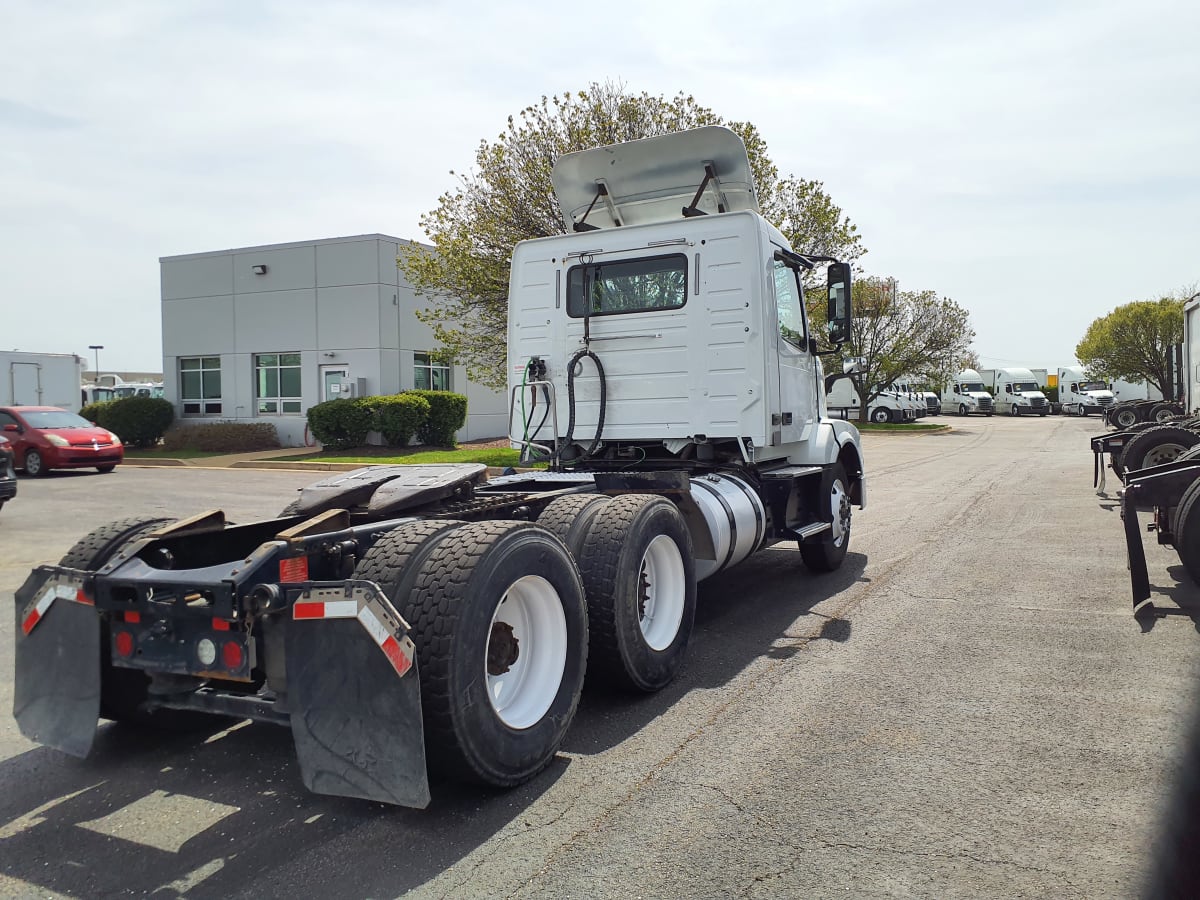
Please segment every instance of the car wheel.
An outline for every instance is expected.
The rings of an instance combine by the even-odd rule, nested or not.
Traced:
[[[34,476],[46,475],[49,470],[45,465],[41,455],[37,450],[27,450],[24,459],[24,469],[27,475]]]
[[[97,466],[97,471],[101,474],[107,474],[113,472],[116,468],[115,464],[105,464],[107,465]]]
[[[870,415],[870,419],[873,423],[880,424],[891,422],[891,413],[885,408],[880,407],[871,411]]]

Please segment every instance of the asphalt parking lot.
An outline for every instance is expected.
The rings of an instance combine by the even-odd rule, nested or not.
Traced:
[[[943,419],[955,428],[943,435],[867,434],[868,508],[855,514],[850,554],[840,572],[809,576],[793,548],[770,549],[701,585],[697,627],[682,676],[657,696],[633,698],[587,691],[560,758],[532,783],[507,793],[436,784],[431,808],[419,812],[308,794],[301,785],[287,730],[263,724],[218,725],[203,734],[159,734],[103,723],[90,759],[77,761],[24,740],[11,719],[13,618],[0,619],[0,896],[380,897],[405,893],[433,897],[884,897],[1126,897],[1140,894],[1156,863],[1153,851],[1177,782],[1188,718],[1199,700],[1200,600],[1172,551],[1147,541],[1151,580],[1166,617],[1138,622],[1131,613],[1118,508],[1094,492],[1088,438],[1102,427],[1096,419]],[[107,521],[137,514],[186,515],[219,506],[236,522],[273,515],[320,472],[123,467],[107,476],[71,472],[21,481],[19,497],[0,513],[0,594],[6,604],[32,566],[58,559],[80,535]]]

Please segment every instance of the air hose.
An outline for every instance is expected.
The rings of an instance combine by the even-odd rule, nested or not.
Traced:
[[[569,447],[573,442],[576,410],[574,390],[574,382],[577,364],[585,357],[590,358],[595,365],[599,379],[600,392],[599,397],[599,410],[595,435],[589,447],[577,458],[563,462],[576,463],[589,459],[600,446],[606,408],[606,380],[603,366],[597,355],[586,346],[573,355],[567,365],[567,385],[569,414],[567,431],[564,437],[564,446]]]

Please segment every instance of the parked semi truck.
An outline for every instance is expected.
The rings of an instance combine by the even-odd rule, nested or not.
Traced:
[[[956,413],[961,416],[978,413],[990,417],[994,411],[993,399],[977,370],[965,369],[955,376],[954,380],[944,387],[941,397],[941,410],[946,413]]]
[[[1029,369],[1012,367],[995,369],[993,389],[995,407],[998,412],[1013,416],[1028,415],[1046,416],[1050,410],[1049,402],[1040,388],[1039,382]]]
[[[1087,416],[1092,413],[1104,414],[1116,401],[1110,384],[1102,380],[1088,378],[1083,367],[1079,366],[1058,367],[1058,394],[1063,413],[1067,415]]]
[[[680,671],[693,623],[698,582],[782,541],[799,547],[798,561],[817,574],[839,568],[850,544],[852,507],[865,502],[863,454],[857,429],[827,416],[821,355],[847,341],[852,316],[850,265],[796,251],[760,214],[744,145],[731,130],[710,127],[565,155],[553,167],[553,182],[568,234],[518,243],[512,255],[508,341],[512,442],[549,467],[486,480],[483,465],[381,466],[336,475],[305,488],[275,519],[232,525],[219,509],[175,520],[159,513],[114,522],[85,535],[57,565],[36,568],[17,592],[15,715],[24,736],[80,757],[90,752],[98,717],[147,723],[215,714],[270,722],[291,728],[303,781],[312,791],[419,807],[429,803],[428,770],[500,788],[526,782],[551,761],[572,719],[584,681],[641,692],[661,690]],[[801,274],[828,263],[826,341],[809,324]]]
[[[0,396],[4,405],[31,406],[55,406],[77,413],[81,406],[81,377],[85,364],[82,358],[73,354],[39,353],[16,351],[0,351]]]
[[[913,422],[918,416],[918,405],[912,397],[899,391],[892,385],[876,387],[876,395],[869,403],[867,420],[876,424]],[[826,396],[827,407],[833,417],[842,419],[857,420],[860,416],[860,398],[849,378],[843,378],[835,381],[830,387]]]

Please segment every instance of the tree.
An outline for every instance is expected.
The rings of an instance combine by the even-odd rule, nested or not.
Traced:
[[[493,143],[483,139],[476,149],[473,171],[457,175],[458,186],[440,196],[436,208],[421,217],[421,225],[432,243],[432,249],[415,243],[402,248],[398,263],[417,293],[430,303],[417,317],[431,327],[444,355],[465,364],[471,379],[498,389],[505,386],[508,281],[512,247],[520,240],[566,233],[550,178],[554,161],[564,153],[713,124],[726,125],[744,140],[763,216],[778,226],[797,250],[852,260],[866,252],[856,228],[824,191],[822,183],[789,176],[781,180],[767,153],[766,143],[750,122],[727,122],[683,92],[670,99],[628,92],[622,85],[593,83],[582,91],[544,98],[512,117]]]
[[[1184,300],[1182,296],[1164,296],[1157,300],[1132,302],[1118,307],[1108,314],[1093,321],[1075,351],[1076,357],[1092,377],[1135,381],[1146,380],[1159,389],[1164,397],[1173,398],[1176,394],[1172,366],[1173,348],[1183,341],[1183,314]]]
[[[952,375],[951,371],[968,353],[975,334],[970,326],[968,312],[950,298],[940,297],[934,291],[896,292],[893,279],[868,278],[858,280],[853,286],[854,319],[846,355],[863,359],[862,371],[851,376],[860,404],[860,420],[866,421],[871,403],[880,393],[879,389],[905,376],[921,378],[935,384],[944,384]]]

